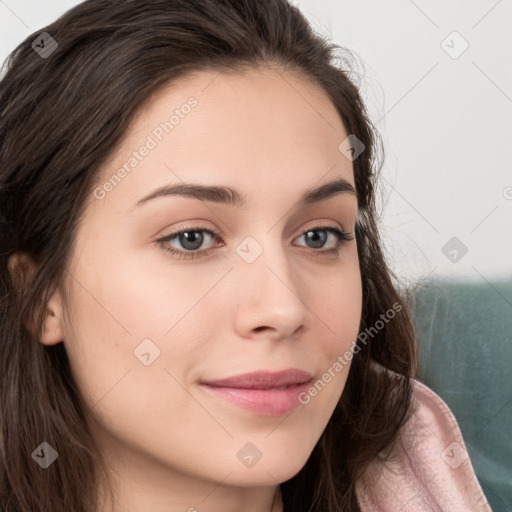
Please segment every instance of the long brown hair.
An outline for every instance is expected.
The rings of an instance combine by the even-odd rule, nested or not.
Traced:
[[[364,144],[364,150],[353,162],[355,183],[360,201],[356,235],[363,291],[363,308],[359,341],[343,394],[322,436],[302,470],[281,486],[285,511],[304,512],[359,511],[354,485],[369,461],[394,441],[398,430],[411,411],[411,382],[416,366],[414,330],[405,295],[399,290],[396,278],[387,265],[379,235],[375,198],[381,165],[378,133],[372,125],[351,71],[353,54],[316,34],[298,9],[283,0],[87,0],[65,13],[58,20],[29,36],[9,55],[0,85],[0,420],[0,506],[4,512],[96,512],[98,476],[102,459],[85,425],[84,404],[73,381],[63,343],[47,347],[39,342],[48,298],[62,286],[76,229],[101,167],[114,150],[143,102],[160,87],[192,72],[202,70],[235,70],[263,65],[299,72],[327,92],[348,131]],[[32,459],[32,452],[44,441],[57,448],[59,461],[43,471]],[[9,269],[8,258],[16,252],[28,255],[37,267],[33,273],[22,266]],[[383,323],[383,316],[392,307],[397,315]]]

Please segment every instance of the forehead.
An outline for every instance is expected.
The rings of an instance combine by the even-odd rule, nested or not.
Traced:
[[[322,89],[295,72],[266,68],[248,68],[240,72],[196,71],[162,87],[140,107],[115,154],[104,167],[99,184],[118,172],[124,177],[109,196],[119,196],[118,189],[124,189],[123,198],[132,202],[152,188],[182,181],[227,184],[251,192],[246,187],[290,187],[295,183],[303,189],[334,177],[342,176],[353,185],[352,163],[340,152],[339,145],[348,136],[336,108]]]

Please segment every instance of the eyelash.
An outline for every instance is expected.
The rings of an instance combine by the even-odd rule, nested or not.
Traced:
[[[194,227],[186,227],[178,231],[176,231],[156,241],[166,251],[177,257],[185,259],[193,259],[201,256],[207,253],[214,248],[194,251],[187,251],[177,250],[165,245],[165,243],[187,232],[205,232],[212,236],[213,238],[220,237],[220,234],[213,230],[199,226]],[[326,231],[335,235],[337,242],[336,246],[332,249],[322,251],[313,249],[313,252],[320,253],[323,255],[339,255],[343,245],[347,242],[354,240],[353,233],[342,231],[336,228],[329,226],[317,226],[308,229],[299,236],[302,236],[310,231]]]

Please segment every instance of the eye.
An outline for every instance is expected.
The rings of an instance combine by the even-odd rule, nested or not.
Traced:
[[[157,243],[161,245],[163,249],[180,258],[191,259],[199,257],[209,252],[212,248],[200,249],[206,238],[216,239],[220,239],[220,234],[213,230],[202,226],[195,226],[193,227],[186,227],[178,231],[176,231],[158,240]],[[311,244],[310,248],[319,255],[338,255],[342,247],[345,243],[354,239],[352,234],[331,226],[319,226],[308,229],[295,240],[305,236],[306,241]],[[334,247],[320,251],[316,249],[322,249],[326,244],[330,234],[333,237]],[[174,240],[182,246],[182,249],[178,249],[168,244]]]
[[[354,239],[351,233],[346,232],[330,226],[321,226],[317,227],[311,228],[301,235],[301,237],[305,237],[307,241],[311,243],[314,246],[311,248],[323,248],[331,234],[334,238],[334,247],[321,251],[322,254],[339,254],[340,251],[344,243]]]
[[[164,249],[172,254],[182,258],[195,258],[209,251],[209,249],[198,250],[202,245],[205,239],[204,233],[205,234],[213,239],[220,237],[218,233],[210,229],[200,226],[190,227],[191,228],[186,227],[178,231],[176,231],[161,239],[157,240]],[[175,239],[181,244],[184,250],[177,250],[171,246],[166,245]]]

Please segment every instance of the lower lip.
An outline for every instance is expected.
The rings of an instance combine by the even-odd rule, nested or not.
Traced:
[[[233,403],[238,406],[264,416],[278,416],[286,414],[292,411],[301,403],[299,399],[300,394],[306,391],[310,386],[311,381],[291,386],[285,389],[273,389],[265,390],[257,389],[237,388],[219,387],[202,384],[202,387],[209,392],[228,401]]]

